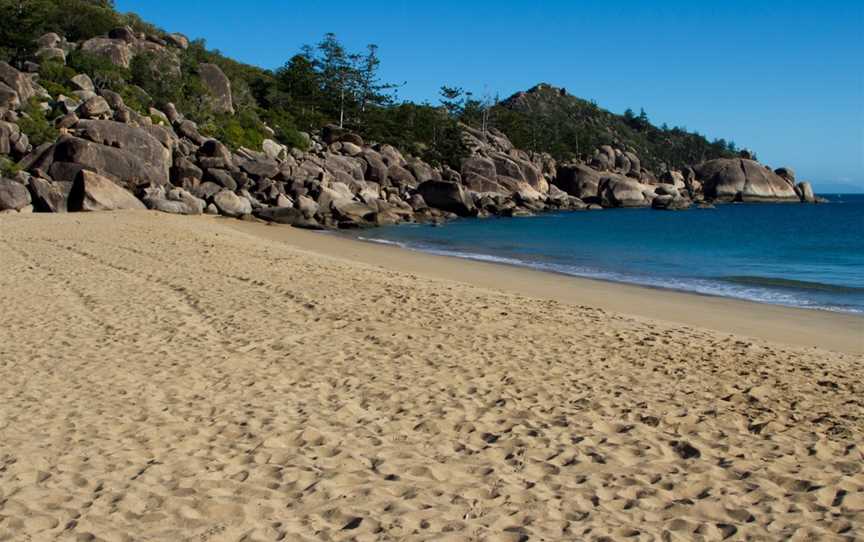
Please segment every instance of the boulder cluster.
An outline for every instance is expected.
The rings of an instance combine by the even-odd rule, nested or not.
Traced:
[[[816,201],[809,183],[796,183],[791,168],[772,170],[746,158],[713,160],[682,171],[667,171],[658,176],[644,168],[634,151],[603,145],[588,162],[557,163],[549,154],[518,150],[502,132],[462,126],[462,142],[468,151],[458,170],[430,164],[386,144],[365,142],[358,134],[329,125],[316,135],[306,135],[309,150],[290,149],[272,139],[265,139],[261,149],[231,149],[218,140],[201,135],[197,125],[170,104],[145,116],[126,106],[120,94],[96,87],[85,73],[73,77],[74,96],[52,96],[38,84],[38,76],[0,62],[0,153],[16,161],[15,172],[0,180],[0,212],[65,212],[147,208],[174,214],[219,214],[232,217],[250,217],[307,228],[352,228],[411,222],[435,222],[455,217],[522,216],[549,210],[586,210],[613,207],[650,207],[663,210],[684,209],[705,201]],[[178,33],[156,39],[121,27],[106,36],[71,45],[55,33],[40,37],[36,61],[62,61],[73,46],[102,56],[121,66],[128,66],[135,54],[153,53],[180,70],[171,49],[188,47],[188,40]],[[54,124],[61,135],[54,141],[33,148],[19,126],[22,105],[34,97],[64,113]],[[203,64],[198,68],[216,111],[234,113],[230,81],[216,64]]]

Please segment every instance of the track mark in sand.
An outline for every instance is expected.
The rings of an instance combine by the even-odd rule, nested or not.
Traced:
[[[302,309],[295,312],[283,312],[279,315],[284,324],[296,318],[296,325],[302,325],[309,321],[311,311],[316,307],[316,300],[297,289],[287,288],[275,283],[262,280],[258,280],[230,270],[210,270],[206,268],[206,262],[201,262],[202,275],[208,276],[226,281],[232,281],[247,288],[251,287],[259,293],[264,303],[259,306],[259,310],[266,311],[267,306],[278,302],[281,295]],[[230,323],[219,320],[201,306],[201,299],[193,293],[193,289],[201,286],[197,284],[182,285],[173,283],[157,275],[145,274],[144,278],[151,282],[172,290],[177,294],[182,296],[188,305],[199,314],[202,319],[210,324],[218,336],[223,338],[224,330],[231,327]],[[107,244],[110,248],[127,252],[139,258],[159,263],[167,268],[173,262],[141,250],[114,244]],[[119,271],[135,274],[140,271],[111,262],[105,261],[82,249],[75,249],[75,252],[84,257],[95,258],[102,264]],[[232,290],[235,286],[212,281],[207,286]],[[225,347],[232,347],[226,343]]]
[[[171,297],[181,302],[178,308],[181,313],[181,319],[185,321],[190,329],[198,333],[204,333],[207,337],[203,340],[216,340],[219,334],[213,325],[209,316],[201,309],[199,300],[186,287],[175,285],[160,277],[143,273],[101,258],[96,255],[85,250],[69,246],[62,246],[65,250],[82,258],[91,264],[121,273],[134,282],[143,286],[142,291],[146,291],[155,287],[160,289]]]
[[[113,331],[113,327],[103,319],[97,317],[94,299],[75,286],[74,281],[48,264],[42,262],[38,259],[31,256],[21,249],[10,245],[8,250],[15,253],[27,263],[29,270],[38,273],[45,279],[44,284],[62,294],[72,294],[79,304],[84,307],[89,318],[107,332]],[[42,240],[33,239],[29,240],[31,245],[37,243]]]
[[[0,315],[0,321],[35,346],[45,343],[43,355],[64,354],[49,372],[29,354],[13,353],[40,382],[29,395],[0,379],[1,409],[20,421],[0,429],[11,454],[0,453],[0,516],[0,537],[69,538],[180,540],[392,540],[439,539],[618,540],[786,538],[837,539],[858,529],[862,491],[859,447],[861,378],[850,358],[818,360],[819,355],[698,330],[675,328],[441,282],[424,282],[384,270],[352,266],[233,236],[203,220],[132,214],[44,218],[83,227],[58,230],[21,222],[14,245],[81,289],[91,304],[121,334],[116,342],[101,344],[102,332],[75,295],[12,253],[0,285],[19,275],[41,284],[47,309]],[[41,319],[64,331],[68,320],[80,335],[65,349],[52,333],[26,334]],[[215,336],[199,330],[195,308],[215,330]],[[851,434],[825,430],[837,421],[846,423]],[[27,293],[15,298],[16,307],[26,307]],[[74,519],[75,530],[64,534],[62,527]]]

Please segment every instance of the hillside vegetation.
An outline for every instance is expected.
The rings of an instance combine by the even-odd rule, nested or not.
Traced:
[[[362,52],[347,51],[333,34],[326,34],[317,45],[303,46],[276,71],[240,63],[206,47],[204,40],[195,40],[179,53],[179,70],[172,70],[152,54],[136,55],[128,69],[119,67],[100,57],[78,50],[71,51],[65,63],[42,62],[39,83],[53,94],[72,91],[69,81],[76,73],[89,73],[98,88],[118,92],[129,106],[146,115],[151,106],[159,108],[170,102],[201,127],[202,133],[218,138],[231,146],[259,148],[266,136],[265,124],[274,130],[276,139],[289,146],[303,148],[306,142],[298,131],[316,133],[326,124],[338,124],[359,134],[367,140],[388,143],[435,164],[446,164],[457,169],[466,152],[460,141],[458,123],[483,129],[498,128],[519,148],[549,153],[558,160],[587,159],[603,144],[630,150],[642,157],[644,165],[658,174],[667,168],[680,167],[710,159],[735,156],[736,145],[719,140],[713,142],[681,128],[655,127],[644,114],[615,114],[545,83],[497,103],[454,87],[442,86],[438,105],[397,100],[394,92],[399,86],[379,80],[380,61],[377,47],[371,44]],[[37,52],[36,40],[47,32],[55,32],[73,42],[104,35],[115,28],[124,27],[167,39],[169,34],[133,14],[118,13],[111,0],[0,0],[0,58],[19,68]],[[204,63],[217,64],[230,80],[236,115],[224,115],[210,108],[205,86],[201,82],[197,67]],[[33,139],[43,139],[51,135],[44,130]]]
[[[559,160],[578,159],[588,160],[594,150],[605,144],[631,150],[641,157],[645,167],[659,173],[668,168],[680,168],[712,159],[736,156],[738,151],[735,143],[719,139],[711,142],[698,133],[691,133],[682,128],[657,127],[652,124],[643,109],[638,116],[630,109],[620,116],[600,108],[596,104],[571,95],[564,90],[545,84],[540,84],[525,92],[518,93],[492,107],[489,115],[491,124],[506,133],[517,147],[550,153]]]
[[[0,186],[0,212],[61,212],[150,208],[167,213],[248,216],[308,228],[350,228],[409,222],[435,222],[455,217],[526,216],[539,212],[649,206],[661,210],[680,210],[709,201],[817,201],[808,183],[798,183],[791,168],[769,169],[724,140],[712,142],[680,128],[655,127],[645,112],[617,115],[544,83],[499,102],[444,84],[437,105],[398,100],[399,85],[381,80],[379,50],[374,44],[359,52],[347,50],[332,33],[325,34],[317,44],[304,46],[278,69],[268,70],[235,61],[182,34],[166,32],[131,14],[118,13],[111,2],[100,0],[0,0]]]

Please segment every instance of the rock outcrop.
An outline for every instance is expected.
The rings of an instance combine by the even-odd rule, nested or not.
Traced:
[[[618,145],[601,145],[584,161],[557,163],[551,155],[517,149],[505,134],[493,128],[483,131],[461,124],[461,142],[467,152],[457,169],[428,163],[387,144],[366,141],[358,134],[332,125],[324,127],[320,136],[305,134],[307,150],[291,149],[273,139],[265,139],[260,149],[232,148],[203,134],[198,125],[171,104],[142,113],[127,106],[119,93],[99,88],[87,74],[77,74],[69,80],[74,96],[50,95],[30,75],[0,62],[0,155],[7,155],[23,172],[14,178],[0,180],[0,210],[7,212],[51,212],[144,209],[176,214],[216,213],[240,218],[252,215],[266,221],[306,228],[356,228],[408,222],[435,222],[456,217],[525,216],[544,211],[598,209],[605,207],[649,207],[662,210],[684,209],[705,201],[818,201],[808,183],[795,183],[795,174],[788,167],[773,171],[747,158],[714,160],[684,170],[649,171],[633,149]],[[82,50],[103,56],[118,66],[128,67],[136,55],[150,55],[153,69],[179,70],[177,51],[190,46],[183,35],[145,36],[123,26],[104,36],[73,45],[54,33],[39,39],[40,50]],[[44,108],[55,112],[54,127],[61,133],[57,139],[34,148],[18,125],[22,105],[35,96],[46,101]],[[196,68],[207,89],[211,112],[234,114],[231,81],[216,64],[203,63]]]
[[[5,62],[0,61],[0,82],[8,91],[10,90],[17,95],[18,102],[22,104],[36,96],[36,88],[30,75],[20,72]]]
[[[118,67],[130,68],[135,57],[141,55],[149,56],[150,67],[156,75],[167,72],[173,75],[179,75],[181,70],[180,59],[172,49],[183,49],[188,48],[188,39],[179,34],[170,36],[165,41],[158,36],[138,34],[129,27],[120,27],[110,31],[107,37],[97,37],[86,40],[80,46],[81,50],[94,55],[102,57]]]
[[[66,183],[49,181],[38,177],[30,177],[28,187],[31,193],[34,210],[40,212],[50,212],[59,213],[68,211],[68,201],[73,183]]]
[[[817,199],[810,183],[805,181],[797,184],[798,191],[799,191],[801,200],[806,203],[816,203]],[[794,176],[792,178],[794,181]]]
[[[0,212],[5,211],[20,211],[31,205],[31,198],[30,194],[25,186],[15,180],[0,178]]]
[[[72,186],[69,198],[68,205],[69,211],[102,211],[146,209],[145,205],[132,194],[107,178],[90,171],[82,170],[78,174]]]
[[[233,217],[239,217],[252,214],[252,206],[250,201],[244,197],[236,194],[230,190],[224,189],[213,196],[213,202],[222,214]]]
[[[462,217],[476,216],[477,210],[472,199],[462,185],[454,182],[430,180],[421,184],[418,188],[418,192],[426,204],[435,208],[450,212]]]
[[[131,189],[148,185],[163,185],[169,181],[167,160],[157,158],[164,158],[163,149],[156,153],[158,142],[142,130],[132,127],[124,129],[104,126],[94,127],[95,131],[80,133],[85,137],[62,136],[54,146],[50,158],[46,158],[42,163],[50,162],[49,173],[54,180],[72,182],[80,170],[88,169],[113,179],[119,184]],[[124,140],[134,145],[121,148],[113,146],[120,143],[110,135],[130,138]],[[109,138],[99,140],[100,134]],[[94,141],[89,137],[93,137],[100,141]],[[99,130],[107,127],[105,132]]]
[[[605,207],[642,207],[651,205],[654,195],[653,189],[634,180],[629,178],[616,176],[609,176],[602,178],[598,188],[598,193],[601,204]]]
[[[706,198],[723,202],[789,202],[800,201],[800,197],[796,192],[793,181],[783,177],[766,167],[753,160],[741,158],[735,159],[717,159],[700,164],[694,167],[697,177],[701,181]]]
[[[129,44],[125,40],[97,37],[85,41],[81,46],[81,50],[104,58],[117,66],[125,68],[130,68],[133,53]]]
[[[202,81],[212,95],[212,108],[217,112],[234,114],[234,112],[230,81],[216,64],[203,63],[199,65],[199,74]]]

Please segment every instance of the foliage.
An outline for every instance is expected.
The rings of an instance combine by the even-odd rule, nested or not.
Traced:
[[[370,44],[363,53],[348,52],[333,33],[327,33],[316,47],[304,46],[301,53],[293,56],[285,65],[276,71],[274,83],[267,85],[257,84],[258,96],[270,104],[277,104],[291,112],[302,129],[316,129],[329,122],[357,131],[365,136],[376,137],[374,119],[379,118],[380,109],[392,106],[395,100],[392,93],[399,85],[381,82],[378,75],[380,64],[377,45]]]
[[[39,82],[52,96],[65,95],[69,96],[73,92],[70,83],[70,79],[76,75],[75,70],[60,62],[54,61],[49,61],[41,63],[39,74]]]
[[[636,116],[632,109],[628,108],[623,115],[623,119],[626,124],[635,130],[640,131],[647,130],[652,126],[644,109],[640,109],[640,116]]]
[[[113,8],[113,2],[101,0],[0,0],[0,45],[0,57],[18,66],[36,52],[36,39],[48,32],[56,32],[72,41],[78,41],[104,34],[114,27],[123,24],[123,19]]]
[[[116,90],[124,85],[130,80],[131,76],[130,70],[119,66],[114,65],[111,61],[99,55],[80,50],[76,50],[67,55],[67,66],[77,73],[85,74],[89,75],[94,84],[97,89],[105,89]]]
[[[651,123],[643,108],[638,116],[630,108],[620,116],[599,108],[596,104],[568,95],[565,91],[546,85],[539,85],[526,93],[521,93],[492,107],[490,111],[490,124],[506,133],[516,146],[528,150],[548,152],[559,160],[580,159],[587,160],[598,147],[605,144],[614,145],[634,151],[641,159],[644,167],[660,172],[669,167],[680,167],[710,159],[733,156],[730,144],[723,140],[709,142],[703,135],[688,132],[685,128],[663,126],[659,128]],[[468,123],[479,127],[478,119],[471,119]]]
[[[135,85],[124,85],[118,89],[112,89],[121,96],[126,106],[135,111],[141,114],[149,114],[149,109],[153,104],[152,98],[142,88]]]
[[[166,34],[164,31],[152,24],[143,20],[136,13],[126,13],[122,14],[116,14],[116,21],[115,26],[128,26],[136,32],[142,32],[150,35],[161,36]]]
[[[294,118],[289,111],[279,108],[271,108],[263,110],[263,117],[267,124],[274,132],[274,139],[279,142],[290,147],[305,150],[308,145],[307,141],[300,133],[296,126]]]
[[[3,156],[0,156],[0,176],[5,177],[14,177],[22,168],[16,163],[7,157]]]
[[[18,124],[22,132],[26,134],[31,144],[37,146],[47,142],[52,142],[57,138],[58,134],[52,123],[48,118],[45,111],[40,107],[39,101],[32,98],[24,109],[24,114],[18,119]]]
[[[86,0],[52,0],[48,2],[52,7],[46,25],[47,31],[54,31],[72,41],[84,40],[105,34],[113,28],[123,24],[123,20],[113,9],[113,2]]]
[[[211,120],[199,127],[202,134],[208,137],[216,138],[233,149],[244,147],[255,149],[260,149],[263,141],[268,136],[260,119],[254,111],[246,109],[234,115],[226,114],[214,115]]]
[[[637,152],[645,166],[656,171],[716,157],[735,156],[738,147],[720,138],[711,142],[701,135],[678,127],[654,126],[644,110],[615,115],[590,102],[567,95],[565,91],[542,85],[502,102],[488,93],[479,96],[459,87],[442,86],[440,105],[399,101],[397,91],[402,85],[381,81],[379,49],[372,43],[359,52],[349,50],[330,32],[315,45],[305,45],[280,68],[272,71],[234,61],[215,50],[208,50],[203,40],[193,40],[187,50],[171,49],[171,55],[148,53],[135,55],[128,70],[116,66],[104,58],[75,49],[67,55],[67,65],[48,61],[40,67],[40,83],[53,95],[71,93],[70,79],[77,73],[88,73],[97,88],[117,91],[129,107],[147,115],[150,107],[162,107],[170,102],[199,125],[203,133],[222,139],[228,146],[257,148],[273,129],[275,139],[287,145],[301,148],[307,144],[299,129],[312,133],[334,123],[361,134],[367,142],[388,143],[430,162],[458,167],[465,154],[459,122],[485,130],[494,127],[506,133],[518,148],[549,152],[559,159],[588,158],[599,145],[611,144]],[[36,53],[36,39],[46,32],[56,32],[75,42],[106,34],[112,27],[127,26],[150,35],[164,36],[165,32],[134,14],[118,14],[111,0],[0,0],[0,57],[19,66]],[[231,81],[236,116],[214,113],[211,96],[198,74],[200,63],[216,63]],[[26,122],[36,138],[50,137],[51,125],[39,109]]]
[[[41,35],[44,28],[44,22],[48,15],[48,10],[50,3],[43,0],[0,0],[0,53],[0,59],[19,65],[36,51],[35,39]]]
[[[261,149],[263,140],[272,137],[261,117],[267,120],[268,124],[275,133],[272,138],[285,145],[296,148],[305,149],[307,145],[306,141],[295,128],[293,119],[288,111],[280,110],[258,110],[251,108],[244,108],[233,115],[227,114],[220,114],[212,115],[209,120],[199,126],[201,133],[206,136],[218,139],[233,149],[244,147],[255,150]]]

